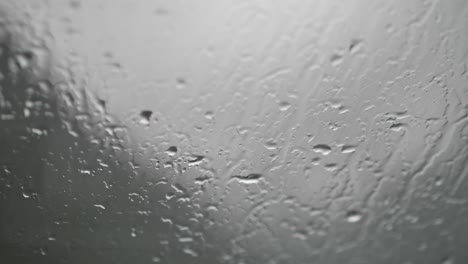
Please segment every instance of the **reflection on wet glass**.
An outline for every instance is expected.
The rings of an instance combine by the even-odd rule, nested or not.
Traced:
[[[452,264],[468,262],[468,117],[468,4],[462,1],[336,1],[156,1],[60,1],[5,0],[0,5],[0,263],[385,263],[425,263]]]

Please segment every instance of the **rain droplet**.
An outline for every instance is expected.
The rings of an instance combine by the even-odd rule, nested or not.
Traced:
[[[214,118],[214,114],[213,111],[206,111],[205,114],[205,118],[209,120],[212,120]]]
[[[183,252],[187,254],[188,255],[192,256],[193,257],[197,257],[198,255],[196,252],[191,249],[187,248],[183,249]]]
[[[195,166],[201,164],[203,162],[204,156],[198,155],[194,156],[193,155],[189,161],[188,159],[188,166]]]
[[[452,258],[448,257],[446,257],[442,259],[441,264],[454,264],[454,260],[453,262]]]
[[[341,64],[343,60],[343,55],[338,53],[335,53],[331,56],[330,61],[331,65],[335,67]]]
[[[25,69],[29,67],[30,63],[33,58],[33,53],[29,52],[22,52],[24,53],[17,54],[15,58],[16,63],[18,68],[21,69]]]
[[[328,164],[324,164],[326,165],[324,166],[327,171],[333,171],[337,170],[338,166],[338,164],[334,163],[326,163]]]
[[[177,79],[177,83],[182,84],[180,85],[184,85],[186,82],[184,78],[180,77],[178,78]]]
[[[176,155],[178,150],[176,146],[170,146],[165,152],[167,155],[172,156]]]
[[[140,112],[140,118],[141,116],[140,124],[147,125],[150,123],[150,119],[152,115],[153,112],[149,110],[144,110]]]
[[[288,102],[286,101],[282,101],[279,103],[279,107],[280,111],[282,111],[283,112],[288,110],[291,106],[292,105]]]
[[[359,212],[355,210],[352,210],[347,212],[346,217],[347,222],[351,223],[355,223],[360,221],[362,219],[362,215]]]
[[[39,253],[43,256],[47,255],[47,248],[39,248]]]
[[[35,128],[31,128],[31,132],[36,135],[39,136],[41,136],[47,134],[46,131],[44,131],[40,129]]]
[[[341,149],[341,152],[345,154],[350,153],[352,153],[356,151],[356,147],[353,145],[343,145]]]
[[[100,204],[94,204],[94,207],[99,208],[103,210],[107,209],[104,207],[106,206],[104,206]]]
[[[79,170],[81,174],[86,175],[92,175],[91,171],[89,170],[85,170],[81,169]]]
[[[169,218],[167,218],[161,217],[161,221],[164,223],[166,223],[170,225],[173,225],[173,221]]]
[[[236,179],[238,182],[246,184],[253,184],[258,183],[261,178],[262,178],[262,174],[256,173],[252,173],[245,176],[243,175],[238,175],[232,176],[232,179]]]
[[[319,157],[314,157],[311,161],[312,165],[315,165],[316,166],[320,164],[321,158]]]
[[[299,232],[297,232],[293,234],[293,238],[294,237],[298,239],[303,241],[307,240],[307,235],[303,233]]]
[[[76,0],[72,0],[71,2],[70,0],[70,6],[71,8],[77,10],[75,9],[80,9],[81,5],[80,1]]]
[[[329,155],[331,153],[332,149],[329,145],[323,144],[318,144],[314,146],[313,146],[312,150],[317,153],[319,153],[323,155]]]
[[[184,89],[186,86],[186,81],[185,79],[180,77],[181,78],[177,78],[177,84],[176,88],[179,90]]]
[[[275,142],[271,140],[270,140],[266,142],[265,141],[264,147],[265,145],[265,148],[269,150],[273,150],[277,148],[277,146],[276,142]]]
[[[101,111],[103,113],[105,112],[106,106],[106,101],[102,99],[98,99],[97,102],[97,106],[100,112]]]
[[[157,8],[154,12],[155,15],[160,16],[164,16],[169,14],[169,10],[168,10],[164,8]]]
[[[188,243],[193,242],[193,238],[189,237],[182,237],[177,240],[181,243]]]
[[[392,131],[396,131],[396,132],[400,131],[404,129],[405,125],[401,123],[394,123],[396,124],[392,124],[390,127],[390,128]]]
[[[349,51],[351,54],[355,54],[357,53],[361,50],[362,50],[363,43],[362,40],[358,39],[352,39],[349,47]]]

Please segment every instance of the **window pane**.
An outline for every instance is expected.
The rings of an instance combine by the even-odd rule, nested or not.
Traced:
[[[468,262],[468,70],[468,5],[467,1],[379,0],[206,1],[55,0],[4,0],[0,5],[0,263],[405,263],[463,264]]]

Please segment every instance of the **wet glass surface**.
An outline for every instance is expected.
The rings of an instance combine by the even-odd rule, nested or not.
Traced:
[[[334,1],[187,1],[71,0],[2,0],[0,10],[0,263],[337,263],[468,264],[468,1],[376,1],[372,0]]]

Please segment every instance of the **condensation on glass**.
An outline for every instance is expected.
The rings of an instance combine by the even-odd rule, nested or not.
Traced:
[[[5,0],[0,3],[0,263],[341,263],[468,264],[468,3],[464,1],[368,0],[218,1],[40,0]]]

